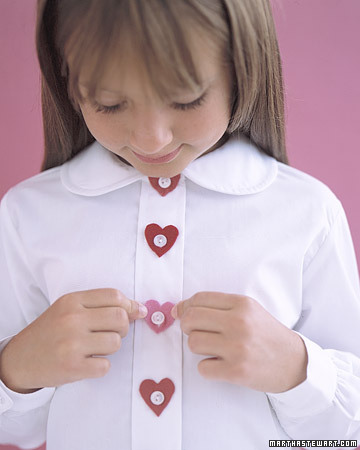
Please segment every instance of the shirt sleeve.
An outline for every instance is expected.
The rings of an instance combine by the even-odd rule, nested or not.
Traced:
[[[338,201],[339,207],[337,216],[325,235],[312,251],[314,256],[303,270],[303,309],[301,317],[294,329],[303,338],[308,354],[307,379],[299,385],[285,392],[276,394],[267,394],[282,427],[292,439],[360,439],[360,297],[359,276],[353,244],[349,227],[342,205]]]
[[[39,288],[29,268],[25,250],[17,230],[10,216],[9,192],[3,198],[0,205],[0,336],[0,353],[12,338],[28,325],[46,309],[49,305],[44,295]],[[56,388],[44,388],[30,394],[23,394],[12,391],[0,380],[0,444],[11,444],[23,448],[34,448],[43,444],[46,438],[46,427],[49,405]]]

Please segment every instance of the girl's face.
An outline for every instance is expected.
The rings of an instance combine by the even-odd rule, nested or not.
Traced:
[[[95,98],[95,103],[86,98],[86,70],[80,74],[80,90],[85,99],[80,108],[88,128],[97,141],[106,148],[124,159],[146,176],[155,177],[172,177],[182,172],[190,163],[201,155],[216,148],[216,144],[225,132],[229,124],[231,109],[232,79],[230,68],[221,62],[221,55],[209,52],[197,45],[194,60],[198,66],[203,86],[196,92],[186,90],[175,92],[169,101],[161,101],[144,75],[145,71],[139,60],[134,56],[127,58],[127,63],[120,66],[115,64],[106,72]]]

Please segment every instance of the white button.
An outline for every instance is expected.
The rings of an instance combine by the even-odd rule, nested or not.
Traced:
[[[151,395],[150,399],[153,404],[155,405],[159,405],[163,403],[165,398],[163,393],[159,391],[154,391]]]
[[[160,187],[166,189],[164,188],[168,188],[171,184],[171,180],[170,178],[160,177],[158,181],[158,183]]]
[[[163,247],[167,244],[167,240],[165,236],[163,235],[156,235],[154,238],[153,243],[154,241],[155,246],[162,248]]]
[[[156,325],[160,325],[164,322],[165,318],[164,314],[160,311],[157,311],[152,314],[151,319],[152,323]]]

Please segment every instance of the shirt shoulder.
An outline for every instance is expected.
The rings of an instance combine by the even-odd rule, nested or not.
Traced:
[[[330,187],[324,182],[312,175],[294,167],[277,161],[278,169],[277,177],[271,188],[275,190],[278,196],[284,199],[288,204],[289,211],[293,208],[302,207],[304,212],[309,218],[322,216],[326,223],[332,224],[342,208],[341,201]]]
[[[42,205],[55,204],[58,199],[65,196],[67,192],[63,187],[61,182],[60,175],[61,165],[44,171],[19,182],[10,188],[4,195],[1,200],[1,206],[2,214],[8,213],[12,216],[14,221],[16,222],[16,218],[23,212],[27,211],[31,214],[31,209],[33,205]]]
[[[60,174],[61,166],[57,166],[34,175],[23,180],[8,189],[8,190],[4,195],[4,197],[15,197],[22,194],[26,192],[33,192],[33,193],[42,191],[47,188],[54,187],[60,184]]]

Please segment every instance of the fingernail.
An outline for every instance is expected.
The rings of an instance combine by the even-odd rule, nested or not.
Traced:
[[[178,318],[177,317],[177,308],[175,304],[171,311],[171,314],[174,319]]]
[[[144,305],[140,303],[139,304],[139,310],[140,316],[141,318],[145,318],[147,316],[148,312],[148,311],[145,305]]]

